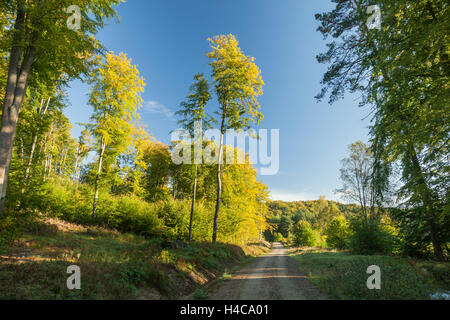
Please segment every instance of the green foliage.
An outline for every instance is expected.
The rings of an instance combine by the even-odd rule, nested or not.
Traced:
[[[207,289],[205,288],[200,288],[196,290],[193,295],[193,298],[197,300],[207,299],[209,297],[209,293]]]
[[[350,235],[350,226],[348,221],[343,216],[339,216],[332,219],[326,230],[327,239],[326,240],[327,244],[332,248],[341,249],[345,249],[348,245],[348,239]]]
[[[299,221],[295,226],[294,224],[293,230],[294,244],[302,246],[312,246],[316,245],[317,241],[316,242],[317,237],[309,222],[305,221]]]
[[[124,232],[130,232],[150,237],[159,235],[159,226],[160,222],[157,215],[154,212],[154,206],[134,196],[121,196],[116,199],[115,213],[111,215],[109,223],[110,226]]]
[[[369,105],[373,114],[371,130],[371,146],[374,156],[374,190],[379,196],[390,191],[395,192],[401,208],[407,208],[424,214],[409,215],[414,221],[400,221],[403,225],[418,226],[413,232],[420,237],[423,233],[420,227],[427,221],[430,235],[428,239],[433,246],[434,255],[437,260],[445,260],[444,248],[449,241],[447,211],[443,210],[448,204],[449,192],[448,138],[450,133],[448,105],[450,68],[448,49],[449,8],[443,1],[413,0],[400,1],[380,0],[377,4],[382,12],[382,30],[369,30],[366,26],[368,16],[365,8],[372,4],[370,0],[359,1],[357,6],[352,1],[336,0],[336,7],[329,12],[315,15],[320,24],[318,29],[324,36],[334,38],[328,45],[328,51],[318,56],[318,62],[330,64],[322,80],[323,89],[317,98],[322,99],[329,93],[329,102],[333,103],[344,96],[345,91],[360,92],[362,97],[360,105]],[[389,178],[394,175],[397,167],[402,180],[389,191]],[[378,200],[382,204],[386,200],[382,195]]]
[[[323,244],[325,247],[325,241],[320,240],[325,235],[325,231],[328,225],[333,218],[342,215],[349,217],[357,214],[360,210],[359,206],[351,204],[347,205],[333,201],[327,201],[322,195],[319,200],[311,201],[296,201],[292,202],[274,201],[270,201],[268,204],[270,214],[269,223],[274,227],[264,233],[266,240],[273,241],[274,233],[281,233],[285,239],[292,237],[292,226],[299,221],[308,221],[314,228],[318,230],[317,240],[319,245]]]
[[[194,75],[194,82],[189,89],[189,94],[186,99],[180,105],[180,110],[176,112],[176,115],[183,117],[178,122],[184,129],[188,131],[192,138],[194,137],[196,128],[195,127],[195,122],[200,122],[201,126],[201,130],[206,130],[212,128],[211,124],[216,121],[205,113],[205,107],[211,97],[210,86],[207,80],[202,73]]]
[[[411,260],[398,257],[376,255],[372,256],[363,256],[337,252],[305,252],[294,256],[299,263],[300,270],[309,275],[315,285],[335,299],[378,300],[400,300],[411,299],[428,300],[430,295],[439,291],[446,291],[450,289],[448,281],[445,277],[450,271],[448,265],[434,262]],[[366,271],[370,265],[378,265],[381,270],[381,290],[369,290],[366,285],[369,275]]]
[[[429,222],[423,209],[424,208],[410,208],[398,209],[396,208],[391,210],[392,219],[397,229],[399,230],[398,234],[400,242],[400,247],[401,253],[407,256],[419,257],[420,258],[431,258],[433,255],[433,248],[431,244],[431,236],[429,226]],[[450,216],[439,211],[435,213],[441,217],[440,225],[444,227],[440,229],[438,235],[442,242],[445,243],[445,239],[450,239]],[[448,250],[450,249],[444,245],[442,249],[446,250],[447,255],[449,254]]]
[[[225,122],[221,129],[222,133],[227,129],[233,129],[237,130],[250,128],[251,123],[259,123],[263,116],[259,111],[260,106],[257,100],[258,96],[262,95],[264,82],[261,75],[261,71],[254,62],[255,59],[244,55],[236,38],[231,35],[221,35],[208,39],[212,51],[206,55],[211,60],[210,64],[215,85],[216,92],[220,106],[220,116]]]
[[[275,232],[273,238],[273,242],[283,242],[285,239],[281,233]]]
[[[20,232],[17,226],[16,217],[15,217],[10,214],[4,214],[0,219],[0,252],[4,251],[6,248],[14,242],[14,240],[18,239],[20,235]]]
[[[116,229],[123,232],[132,232],[150,237],[160,235],[160,221],[158,217],[158,207],[133,196],[114,196],[105,191],[100,192],[99,198],[101,199],[95,220],[91,219],[91,196],[93,193],[93,188],[86,185],[74,185],[71,181],[55,178],[44,186],[45,190],[41,202],[36,204],[38,209],[44,212],[47,212],[71,222],[86,224],[97,224]]]
[[[93,187],[85,184],[74,184],[71,180],[58,177],[53,177],[42,186],[43,190],[41,196],[34,199],[33,204],[30,208],[45,212],[68,221],[88,225],[99,225],[116,229],[122,232],[130,232],[148,237],[160,237],[172,241],[179,239],[187,240],[188,236],[191,202],[187,200],[179,200],[167,199],[166,201],[148,202],[134,195],[113,195],[104,188],[99,191],[99,203],[95,220],[91,217]],[[220,230],[219,236],[226,241],[232,242],[233,240],[246,243],[249,239],[256,239],[259,232],[260,223],[256,224],[254,220],[246,221],[236,224],[236,215],[254,213],[243,208],[233,211],[227,209],[221,220],[223,226]],[[193,233],[195,241],[206,241],[211,238],[213,213],[211,204],[199,199],[194,214]],[[237,239],[236,234],[243,237]],[[254,233],[248,233],[247,229],[252,231]],[[248,229],[250,224],[252,229]],[[233,197],[229,199],[237,199]]]
[[[351,225],[352,233],[349,239],[349,248],[356,253],[363,254],[390,254],[394,251],[396,243],[396,239],[392,232],[377,219],[364,219],[360,220],[352,220]]]

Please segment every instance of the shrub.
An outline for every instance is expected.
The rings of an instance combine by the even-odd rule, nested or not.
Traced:
[[[316,243],[316,235],[309,222],[305,221],[299,221],[298,223],[294,225],[293,230],[294,242],[296,245],[305,246],[314,246]]]
[[[7,214],[9,215],[4,215],[0,220],[0,252],[2,252],[6,247],[10,245],[20,236],[20,232],[17,226],[16,220],[14,216]]]
[[[149,236],[154,236],[158,234],[159,223],[156,210],[156,205],[148,203],[134,196],[127,196],[125,197],[119,197],[115,200],[116,204],[116,209],[111,220],[111,226],[116,228],[124,232],[131,232],[142,235]]]
[[[274,242],[283,242],[284,240],[284,238],[282,234],[277,232],[275,232],[274,235]]]
[[[318,247],[323,248],[327,248],[327,237],[326,235],[322,235],[320,231],[318,230],[313,230],[313,231],[315,235],[315,246]]]
[[[345,249],[348,245],[348,239],[350,235],[350,226],[346,218],[342,216],[337,216],[331,220],[326,230],[327,240],[327,244],[332,248],[341,249]]]
[[[357,253],[370,255],[377,254],[390,254],[393,252],[396,239],[380,221],[373,219],[366,220],[356,220],[352,221],[351,226],[353,233],[349,239],[349,245],[351,250]]]
[[[160,231],[160,223],[158,217],[158,213],[162,209],[156,204],[149,203],[132,195],[126,196],[115,196],[104,190],[100,190],[96,218],[92,220],[92,200],[93,192],[90,186],[81,184],[77,186],[72,181],[59,178],[54,178],[44,185],[44,194],[40,203],[35,204],[37,209],[71,222],[87,225],[100,225],[116,229],[122,232],[132,232],[138,234],[152,237],[158,235]]]

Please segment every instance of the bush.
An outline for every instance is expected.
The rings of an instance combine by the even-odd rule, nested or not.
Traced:
[[[300,221],[296,224],[295,224],[293,228],[294,244],[302,246],[314,246],[316,243],[316,235],[309,222],[305,221]]]
[[[116,210],[111,218],[111,226],[123,232],[131,232],[146,236],[156,236],[158,232],[159,222],[156,211],[155,205],[146,202],[134,196],[125,196],[123,197],[119,197],[115,199],[116,205]]]
[[[160,221],[157,214],[163,209],[158,204],[150,203],[131,195],[127,196],[115,196],[104,190],[100,190],[96,218],[92,219],[92,203],[93,191],[90,186],[81,184],[77,185],[70,180],[58,178],[54,178],[43,186],[44,192],[41,202],[36,204],[36,209],[64,219],[64,220],[85,225],[98,225],[116,229],[121,232],[131,232],[142,235],[152,237],[160,234]]]
[[[0,219],[0,253],[4,252],[7,248],[9,246],[13,244],[15,240],[17,240],[21,237],[24,232],[33,232],[38,234],[45,233],[50,234],[54,234],[54,230],[50,230],[52,227],[44,226],[39,218],[35,212],[22,210],[23,211],[12,210],[6,209],[4,213]]]
[[[275,232],[274,235],[274,242],[283,242],[285,240],[282,234],[277,232]]]
[[[390,254],[393,252],[396,239],[392,233],[379,221],[374,219],[369,219],[367,220],[356,220],[352,221],[351,226],[353,233],[349,239],[349,245],[351,250],[357,253],[369,255],[378,254]]]
[[[326,230],[327,240],[327,244],[332,248],[341,249],[345,249],[348,245],[348,239],[350,235],[350,226],[346,218],[342,216],[339,216],[332,219],[328,226]]]
[[[16,219],[11,215],[4,215],[0,220],[0,253],[5,250],[5,248],[12,244],[19,236],[20,234],[19,230],[17,226]]]

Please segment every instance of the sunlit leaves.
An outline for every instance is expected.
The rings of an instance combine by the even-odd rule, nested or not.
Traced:
[[[210,64],[213,70],[212,74],[216,85],[216,91],[222,111],[225,115],[225,120],[228,128],[235,129],[249,128],[253,122],[258,124],[263,115],[259,112],[260,106],[256,98],[264,93],[262,88],[264,84],[260,70],[254,62],[254,58],[245,56],[239,46],[239,43],[233,35],[220,35],[207,40],[209,40],[212,51],[206,55],[212,60]]]

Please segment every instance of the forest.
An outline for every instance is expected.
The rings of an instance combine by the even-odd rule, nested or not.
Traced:
[[[147,88],[146,80],[126,52],[112,52],[95,37],[109,21],[118,20],[117,8],[123,5],[121,0],[68,0],[52,1],[0,0],[0,85],[2,101],[0,140],[0,254],[7,256],[24,240],[41,241],[50,220],[82,226],[87,234],[111,230],[146,243],[165,264],[182,261],[163,248],[180,242],[190,253],[176,252],[194,257],[209,249],[208,263],[216,268],[237,248],[256,243],[283,242],[286,246],[328,248],[365,255],[392,255],[445,262],[448,258],[450,233],[450,164],[449,160],[450,112],[449,7],[443,0],[376,1],[384,15],[381,29],[366,26],[368,1],[333,0],[334,10],[315,15],[319,32],[327,43],[327,50],[316,57],[326,67],[317,101],[326,100],[332,105],[350,93],[360,96],[360,107],[371,111],[370,141],[351,143],[341,164],[340,176],[342,187],[335,191],[343,201],[328,201],[323,195],[318,200],[287,202],[271,199],[269,187],[262,181],[247,154],[245,164],[223,163],[223,154],[244,152],[224,143],[225,130],[247,130],[258,126],[263,118],[263,110],[258,99],[263,95],[264,79],[254,57],[246,55],[235,35],[213,35],[205,41],[210,51],[206,53],[209,73],[191,74],[192,82],[176,113],[179,127],[194,137],[195,131],[219,127],[221,138],[201,142],[215,154],[213,163],[174,164],[173,153],[180,153],[180,143],[187,143],[195,158],[194,142],[173,141],[168,145],[152,137],[150,129],[141,121],[142,95]],[[66,115],[70,85],[75,79],[89,85],[88,99],[92,112],[88,123],[78,124]],[[153,271],[143,271],[133,265],[131,278],[142,271],[148,284],[156,285]],[[83,127],[80,137],[71,136],[75,124]],[[71,6],[82,8],[81,12],[60,10]],[[91,299],[103,295],[93,289]],[[217,106],[213,113],[207,112],[207,106]],[[68,297],[58,291],[52,298]],[[9,294],[0,289],[0,298]]]
[[[39,26],[48,25],[54,17],[49,14],[57,3],[48,2],[43,8],[19,2],[5,6],[2,25],[15,22],[15,27],[8,30],[4,37],[10,37],[11,52],[4,46],[2,72],[6,91],[2,127],[2,200],[0,207],[4,219],[2,232],[8,232],[8,217],[38,213],[47,213],[71,222],[97,225],[146,236],[174,240],[217,241],[242,244],[260,239],[262,233],[267,227],[266,216],[268,211],[264,202],[268,196],[267,186],[257,180],[256,173],[251,164],[175,165],[170,155],[181,141],[173,141],[171,145],[166,145],[154,139],[140,122],[139,109],[142,105],[141,95],[146,85],[137,68],[125,54],[109,52],[89,34],[102,26],[104,19],[116,16],[113,6],[117,0],[86,5],[97,15],[95,19],[87,18],[84,28],[76,32],[69,30],[68,36],[59,36],[67,27],[64,20],[53,26],[48,35],[42,35],[40,30],[35,30],[33,14],[40,18]],[[215,119],[205,113],[205,106],[212,97],[212,86],[203,74],[194,74],[192,87],[186,89],[186,101],[180,102],[179,125],[193,134],[195,122],[199,122],[202,130],[211,127],[212,122],[222,121],[221,134],[229,128],[238,129],[247,128],[262,117],[256,97],[262,93],[263,82],[258,68],[250,57],[244,56],[234,35],[209,38],[212,51],[207,55],[211,59],[212,75],[216,84],[215,92],[221,105],[219,120]],[[72,123],[63,113],[69,102],[66,98],[69,80],[80,78],[91,86],[88,103],[94,108],[89,123],[85,124],[81,136],[75,138],[71,136]],[[203,141],[217,154],[234,149],[212,141]],[[51,40],[57,41],[62,50],[50,53],[44,45]]]

